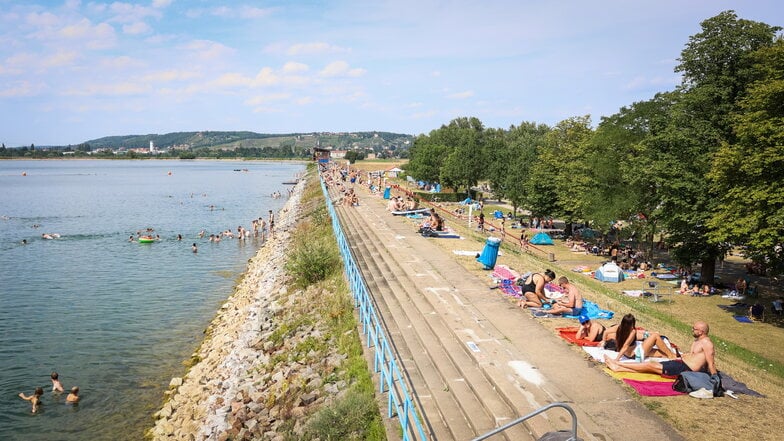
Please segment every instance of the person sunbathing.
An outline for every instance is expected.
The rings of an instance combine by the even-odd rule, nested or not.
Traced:
[[[678,357],[677,350],[671,349],[664,341],[659,333],[642,330],[636,328],[636,319],[633,314],[626,314],[623,318],[620,324],[610,328],[605,333],[605,339],[608,340],[614,336],[618,353],[614,361],[620,361],[621,357],[635,358],[635,350],[637,346],[637,342],[641,341],[642,350],[645,357],[665,357],[669,359],[674,359]]]
[[[593,342],[598,342],[602,341],[606,330],[605,326],[603,324],[593,321],[587,315],[583,314],[579,316],[580,326],[576,334],[576,339],[584,339]]]
[[[682,279],[680,285],[679,294],[680,294],[684,295],[689,293],[690,289],[688,285],[688,283],[687,278],[683,278],[685,279]]]
[[[654,361],[638,363],[621,363],[605,354],[604,361],[610,369],[616,372],[628,372],[651,373],[669,377],[674,377],[685,371],[701,371],[714,375],[718,373],[715,361],[715,348],[709,337],[709,327],[707,323],[699,321],[693,325],[692,330],[694,339],[690,351],[682,355],[681,359],[658,362]]]

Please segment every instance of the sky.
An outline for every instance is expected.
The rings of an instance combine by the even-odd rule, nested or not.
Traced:
[[[594,124],[624,107],[676,87],[681,77],[673,71],[690,36],[699,32],[702,21],[730,8],[741,18],[784,27],[784,5],[778,0],[673,0],[639,1],[607,0],[477,0],[214,1],[187,0],[113,1],[0,1],[0,141],[7,146],[75,144],[105,136],[196,131],[248,130],[263,133],[382,131],[412,134],[428,133],[457,117],[478,117],[486,127],[507,128],[527,121],[552,125],[570,117],[590,115]]]

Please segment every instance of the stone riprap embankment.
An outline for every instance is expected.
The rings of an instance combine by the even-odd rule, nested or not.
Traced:
[[[297,295],[288,295],[285,271],[287,245],[299,217],[300,201],[305,183],[305,178],[295,188],[290,199],[277,217],[274,238],[269,238],[249,264],[247,273],[230,298],[223,304],[207,330],[204,342],[193,356],[195,363],[184,377],[171,380],[168,400],[155,415],[156,423],[147,435],[154,440],[282,439],[279,426],[285,423],[288,430],[301,430],[304,419],[314,407],[330,401],[345,384],[322,384],[320,371],[337,369],[344,358],[333,353],[310,364],[301,360],[279,363],[287,358],[284,354],[299,342],[318,334],[319,330],[313,326],[296,332],[283,343],[273,343],[269,338],[279,326],[285,326],[286,315],[279,313],[292,305]]]

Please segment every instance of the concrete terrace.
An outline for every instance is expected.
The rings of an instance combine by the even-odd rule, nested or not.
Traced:
[[[521,311],[496,291],[489,290],[487,281],[467,272],[451,255],[431,241],[417,234],[409,221],[386,212],[384,199],[362,193],[360,207],[336,206],[340,222],[409,377],[432,440],[469,440],[553,402],[564,402],[572,406],[578,417],[578,435],[585,440],[682,440],[681,436],[658,416],[634,400],[623,387],[534,320],[524,319]],[[553,409],[492,438],[514,440],[537,439],[547,432],[570,429],[571,419],[563,409]],[[399,438],[399,430],[388,430],[389,439]]]

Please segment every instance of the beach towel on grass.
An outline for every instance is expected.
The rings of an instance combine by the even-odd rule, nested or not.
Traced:
[[[491,277],[498,279],[505,280],[512,280],[520,277],[520,274],[513,270],[509,267],[505,265],[499,265],[501,264],[495,266]]]
[[[588,300],[584,300],[583,305],[582,315],[587,315],[591,319],[612,319],[614,315],[614,312],[607,310],[600,309],[597,304],[593,302]],[[566,315],[563,317],[575,319],[579,318],[579,316]]]
[[[561,338],[571,343],[581,346],[597,346],[601,344],[601,342],[595,342],[584,339],[577,339],[576,334],[579,328],[573,327],[567,327],[563,328],[556,328]]]
[[[498,288],[505,294],[513,297],[518,298],[522,297],[522,291],[520,287],[513,283],[509,280],[503,280],[499,283]]]
[[[746,316],[736,315],[734,315],[735,320],[742,323],[754,323],[754,321],[750,318]]]
[[[642,381],[624,378],[623,381],[637,391],[641,396],[659,396],[657,397],[684,395],[682,393],[672,389],[672,385],[675,381],[669,381],[665,382],[661,381]]]
[[[623,290],[624,295],[632,297],[640,297],[644,296],[645,292],[642,290]]]
[[[616,379],[621,380],[627,379],[641,381],[650,381],[667,382],[671,384],[675,381],[671,378],[666,378],[661,376],[657,374],[649,373],[625,372],[615,372],[608,368],[604,368],[604,372]]]

